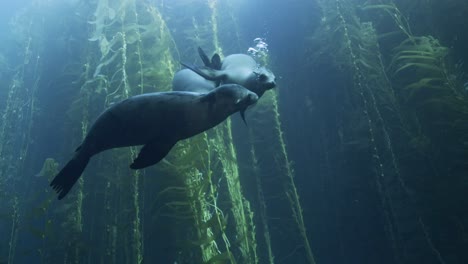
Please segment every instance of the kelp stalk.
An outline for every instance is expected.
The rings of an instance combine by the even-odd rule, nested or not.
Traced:
[[[288,156],[284,139],[283,131],[281,130],[281,126],[280,115],[278,109],[278,101],[276,93],[271,95],[274,118],[276,125],[275,129],[277,135],[284,164],[283,164],[285,171],[287,179],[286,191],[286,195],[290,203],[292,212],[297,225],[301,236],[303,240],[305,250],[307,259],[309,263],[316,264],[314,256],[312,252],[306,230],[302,209],[298,192],[295,183],[294,177],[294,173]]]
[[[260,209],[260,218],[262,225],[263,229],[263,233],[266,246],[268,255],[268,264],[274,264],[274,259],[275,259],[271,244],[271,240],[270,231],[267,218],[267,212],[266,210],[267,206],[265,200],[260,173],[258,165],[258,161],[256,156],[254,144],[251,144],[251,156],[253,167],[253,171],[255,175],[257,188],[257,197]],[[252,133],[251,129],[249,134],[252,142]]]

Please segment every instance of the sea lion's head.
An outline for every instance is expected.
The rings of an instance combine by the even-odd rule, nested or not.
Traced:
[[[247,108],[257,102],[259,98],[257,94],[251,91],[240,85],[236,84],[224,84],[215,89],[206,95],[204,100],[209,101],[212,111],[216,111],[217,113],[222,114],[230,115],[239,111],[245,123],[244,113]]]
[[[259,96],[262,96],[264,92],[275,87],[276,87],[276,78],[272,71],[264,67],[259,67],[253,72],[255,77],[255,83],[256,83],[254,92]]]
[[[234,112],[240,111],[257,102],[258,96],[253,92],[240,85],[236,84],[225,84],[220,86],[212,91],[216,94],[217,104],[230,108],[232,108]]]

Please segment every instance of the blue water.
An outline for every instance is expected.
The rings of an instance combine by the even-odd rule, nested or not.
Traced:
[[[467,164],[468,121],[466,13],[468,6],[464,1],[400,1],[321,0],[265,1],[200,0],[152,1],[24,0],[0,3],[0,235],[0,263],[274,263],[361,264],[468,263]],[[237,114],[215,128],[176,145],[162,162],[137,172],[128,168],[140,147],[108,150],[93,157],[78,182],[64,199],[59,201],[49,183],[70,159],[101,112],[126,98],[143,93],[170,91],[173,74],[182,68],[179,62],[202,66],[197,49],[200,45],[210,58],[215,52],[224,57],[257,48],[255,38],[261,38],[269,47],[255,61],[275,73],[277,85],[246,110],[246,125]]]

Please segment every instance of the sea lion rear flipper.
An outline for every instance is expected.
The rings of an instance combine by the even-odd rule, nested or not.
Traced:
[[[199,46],[198,48],[198,53],[203,62],[205,66],[216,70],[221,70],[222,63],[219,54],[215,53],[212,57],[210,62],[210,60],[204,51]]]
[[[130,166],[131,169],[141,169],[153,165],[157,163],[165,157],[175,144],[178,141],[169,140],[155,140],[151,141],[144,145],[137,157]]]
[[[65,197],[79,178],[87,165],[89,161],[90,157],[82,154],[78,152],[65,166],[55,177],[51,182],[50,185],[58,194],[58,199],[60,200]]]
[[[211,68],[218,70],[221,70],[222,64],[221,59],[219,55],[219,54],[216,53],[212,56],[211,61]]]
[[[182,62],[181,63],[182,65],[198,74],[204,78],[211,81],[221,81],[225,78],[225,74],[221,71],[206,67],[202,66],[198,66],[186,64]]]
[[[208,57],[204,51],[199,47],[198,48],[198,53],[203,62],[205,66],[210,67],[211,67],[211,63]]]

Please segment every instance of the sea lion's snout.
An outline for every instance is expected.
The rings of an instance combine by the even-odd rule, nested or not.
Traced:
[[[246,95],[238,102],[238,107],[239,105],[240,109],[244,110],[251,105],[255,104],[258,100],[259,98],[257,94],[253,92],[248,91]]]
[[[271,89],[276,87],[277,86],[276,81],[276,77],[272,82],[268,83],[267,82],[266,89]]]
[[[276,78],[274,74],[269,70],[264,68],[262,68],[262,73],[259,73],[257,82],[266,90],[272,89],[272,88],[276,87]]]
[[[257,94],[253,93],[249,93],[246,98],[245,101],[246,99],[246,104],[249,105],[255,104],[258,100],[259,98]]]

